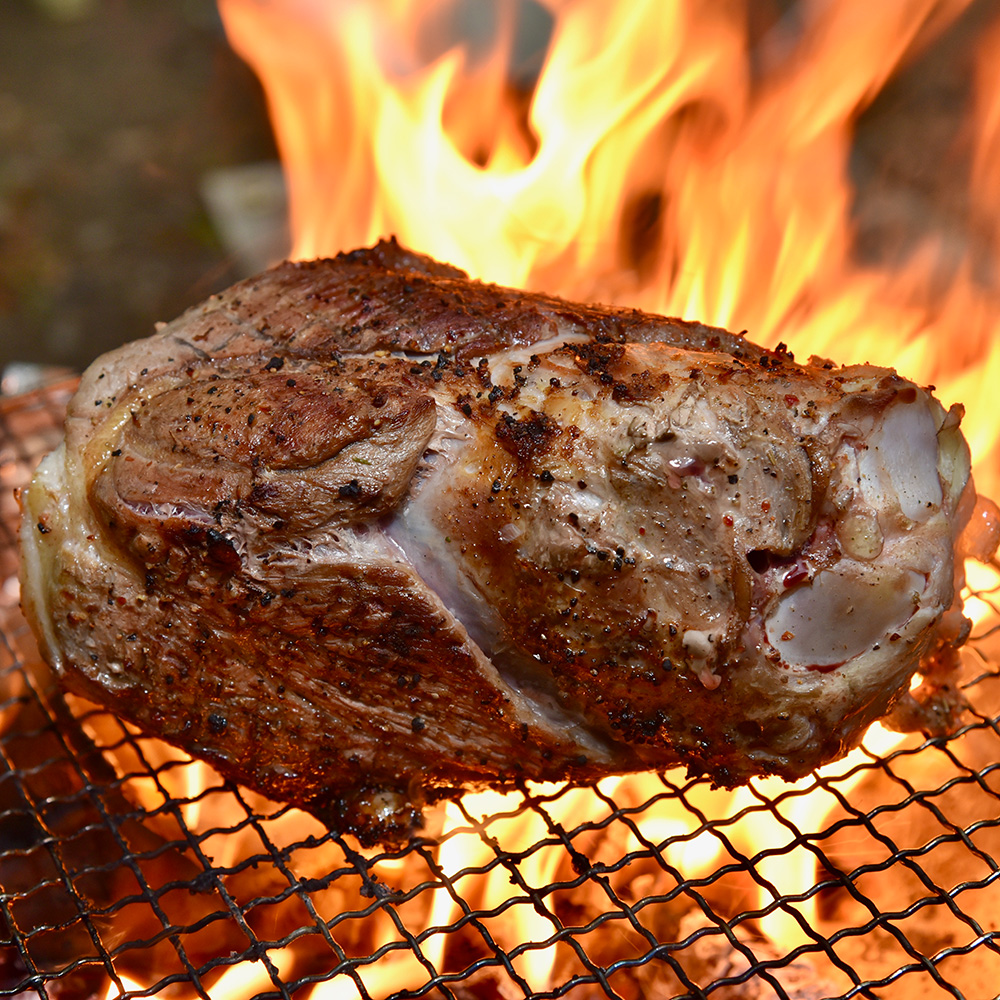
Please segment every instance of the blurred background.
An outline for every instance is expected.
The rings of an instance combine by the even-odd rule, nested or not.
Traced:
[[[0,372],[11,362],[34,362],[80,369],[106,348],[151,333],[154,325],[283,255],[288,247],[281,176],[261,90],[253,74],[230,49],[212,0],[4,0],[0,6]],[[997,17],[997,0],[975,0],[931,45],[915,47],[901,70],[858,121],[852,171],[856,187],[857,254],[891,262],[927,232],[955,233],[956,260],[975,236],[968,228],[963,185],[955,183],[968,152],[959,114],[969,100],[971,41]],[[771,22],[794,11],[794,0],[761,0],[753,5],[753,32],[766,33]],[[467,0],[455,4],[467,15],[489,4]]]
[[[253,74],[229,48],[213,0],[4,0],[0,6],[0,369],[15,360],[82,368],[104,349],[152,332],[154,321],[166,320],[286,251],[273,219],[282,217],[275,150],[260,88]],[[231,234],[232,220],[257,218],[270,247],[242,244]]]

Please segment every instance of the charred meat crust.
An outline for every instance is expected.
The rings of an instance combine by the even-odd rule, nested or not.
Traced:
[[[388,242],[329,260],[282,264],[211,299],[156,333],[94,362],[69,409],[65,450],[49,458],[25,499],[24,604],[63,683],[268,795],[294,802],[369,841],[407,834],[424,803],[467,786],[606,774],[683,763],[728,785],[762,772],[796,777],[847,749],[904,689],[952,596],[950,549],[963,472],[945,484],[934,436],[947,422],[925,392],[887,370],[796,362],[786,350],[767,351],[723,330],[631,311],[584,305],[469,281],[462,272]],[[843,663],[815,665],[786,655],[769,622],[790,617],[787,594],[841,592],[844,573],[899,603],[901,620],[894,650],[850,648]],[[872,512],[893,475],[863,452],[901,406],[927,434],[931,472],[910,489],[938,490],[916,528],[892,506]],[[886,567],[862,531],[872,525],[886,533]]]

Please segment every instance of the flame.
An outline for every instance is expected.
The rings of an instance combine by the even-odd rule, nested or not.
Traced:
[[[621,303],[747,331],[760,343],[784,341],[800,352],[893,366],[975,411],[997,372],[997,294],[988,282],[976,281],[972,259],[961,262],[951,288],[930,296],[952,251],[944,237],[916,248],[903,268],[867,268],[856,261],[849,163],[856,119],[904,60],[962,12],[969,0],[843,0],[835,4],[809,0],[748,45],[750,5],[633,0],[629,3],[544,0],[554,24],[533,88],[509,83],[516,15],[529,5],[499,4],[489,44],[462,44],[454,29],[458,13],[487,10],[486,5],[396,0],[220,0],[230,42],[259,73],[267,93],[290,192],[295,257],[325,256],[388,235],[468,270],[473,277],[580,298]],[[993,28],[979,45],[971,133],[969,232],[996,244],[995,223],[1000,207],[1000,73],[995,56],[1000,28]],[[995,492],[997,429],[987,420],[967,424],[983,486]]]
[[[994,385],[1000,384],[1000,308],[994,255],[1000,252],[1000,20],[978,40],[970,119],[962,139],[968,150],[969,207],[958,250],[946,236],[925,238],[892,268],[859,261],[850,166],[856,121],[896,70],[961,14],[971,0],[804,0],[762,32],[754,27],[752,2],[550,0],[492,5],[431,0],[218,0],[229,40],[263,80],[286,173],[296,258],[330,255],[390,235],[485,280],[678,315],[739,330],[768,346],[784,340],[796,353],[887,365],[936,388],[944,403],[962,402],[980,490],[1000,493]],[[706,885],[704,892],[730,893],[729,911],[760,910],[754,930],[791,950],[821,923],[815,893],[775,904],[815,883],[815,857],[795,830],[819,829],[839,803],[823,782],[836,775],[840,797],[849,793],[860,761],[889,751],[902,738],[876,725],[854,754],[795,787],[763,780],[732,793],[653,774],[607,779],[596,790],[531,787],[527,796],[482,793],[442,807],[440,842],[426,872],[414,871],[417,855],[377,862],[378,878],[404,888],[427,878],[454,885],[466,905],[497,916],[483,926],[513,958],[515,972],[530,991],[547,991],[571,959],[533,893],[574,878],[563,837],[583,809],[596,827],[572,846],[612,870],[628,855],[636,894],[651,880],[705,877],[733,853],[754,860],[754,879],[745,870]],[[382,996],[427,973],[413,954],[401,948],[357,974],[316,985],[315,997]],[[443,888],[418,895],[421,955],[435,969],[446,965],[446,928],[462,918],[462,903]],[[198,793],[207,780],[200,764],[175,772],[193,828],[223,828],[224,799]],[[268,988],[268,971],[254,965],[225,972],[212,994],[236,998]],[[596,814],[609,799],[643,803],[641,824],[621,816],[602,827]],[[367,927],[369,953],[398,941],[398,929],[374,914]],[[495,843],[537,845],[511,869],[497,862]],[[544,41],[534,65],[522,29],[529,14]],[[366,905],[331,888],[324,914]],[[996,589],[997,572],[969,567],[974,589]],[[969,599],[977,626],[997,619],[990,601]],[[457,21],[486,11],[495,16],[463,39]],[[313,860],[317,873],[344,863],[333,844]],[[666,924],[675,929],[678,904],[660,887]],[[301,839],[303,819],[287,815],[285,837]],[[146,789],[153,807],[162,802],[162,789]],[[703,815],[729,819],[708,830]],[[612,927],[626,948],[627,926]]]

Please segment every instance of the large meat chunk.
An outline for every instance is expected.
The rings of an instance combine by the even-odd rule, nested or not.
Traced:
[[[373,839],[409,829],[424,802],[469,785],[600,775],[684,763],[728,786],[760,773],[795,778],[847,751],[906,689],[923,656],[964,636],[955,600],[955,540],[975,501],[957,409],[947,413],[927,392],[887,368],[800,363],[720,330],[635,312],[585,306],[483,284],[390,242],[330,260],[281,265],[195,308],[151,337],[106,355],[89,368],[69,409],[65,446],[45,460],[25,497],[23,598],[45,655],[65,685],[213,764],[229,777]]]

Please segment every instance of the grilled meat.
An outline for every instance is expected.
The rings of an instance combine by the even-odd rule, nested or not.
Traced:
[[[927,391],[887,369],[795,360],[721,330],[632,311],[587,306],[470,281],[455,269],[386,242],[330,260],[285,263],[196,307],[152,336],[96,360],[69,407],[65,445],[45,460],[24,499],[23,599],[45,655],[66,686],[214,765],[225,775],[371,840],[407,832],[424,803],[466,786],[600,775],[683,764],[729,786],[761,773],[794,779],[847,751],[905,690],[923,655],[965,637],[956,595],[955,539],[975,503],[958,407],[947,413]]]

